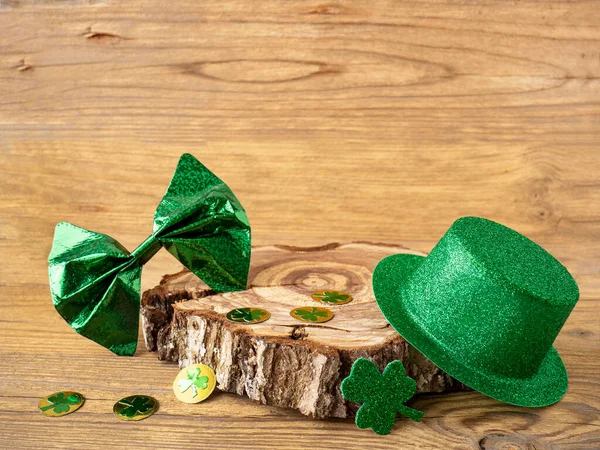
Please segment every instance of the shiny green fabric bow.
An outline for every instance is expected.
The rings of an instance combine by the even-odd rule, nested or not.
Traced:
[[[49,276],[52,299],[56,309],[75,331],[107,348],[118,355],[132,356],[136,351],[140,306],[140,286],[142,266],[163,246],[211,288],[219,292],[242,290],[246,287],[251,251],[251,235],[249,221],[243,208],[228,186],[191,155],[183,154],[165,195],[155,211],[153,234],[131,253],[115,240],[106,235],[86,230],[65,222],[59,223],[56,227],[53,245],[49,258]]]

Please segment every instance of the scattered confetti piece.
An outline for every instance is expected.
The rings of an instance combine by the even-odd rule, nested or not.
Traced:
[[[291,310],[290,315],[295,319],[306,322],[321,323],[326,322],[330,320],[334,317],[334,313],[330,310],[326,308],[318,307],[301,307]]]
[[[226,317],[229,321],[239,323],[247,323],[251,324],[263,322],[269,319],[271,315],[268,311],[260,308],[248,308],[239,308],[229,311],[226,315]]]
[[[318,291],[313,293],[312,296],[313,299],[322,303],[333,305],[339,305],[348,303],[352,300],[352,296],[346,292],[331,290],[325,290],[323,291]]]
[[[373,361],[363,358],[359,358],[354,362],[349,376],[342,381],[341,387],[342,397],[352,402],[363,403],[356,415],[356,425],[360,428],[372,428],[376,434],[388,434],[393,427],[397,412],[415,421],[420,421],[424,413],[403,405],[407,401],[416,393],[416,381],[406,375],[405,369],[400,360],[389,362],[382,375]]]
[[[213,369],[206,365],[202,364],[194,364],[186,367],[179,372],[173,383],[173,390],[177,399],[185,403],[198,403],[208,398],[212,393],[216,385],[216,378]]]
[[[129,421],[135,421],[142,420],[154,414],[158,408],[158,402],[154,397],[139,395],[134,395],[132,396],[126,397],[118,401],[113,407],[113,411],[116,416],[122,420]]]
[[[62,392],[57,392],[41,399],[38,404],[38,407],[41,413],[50,417],[60,417],[71,413],[77,410],[83,405],[84,401],[83,395],[76,392],[68,391],[60,391]]]

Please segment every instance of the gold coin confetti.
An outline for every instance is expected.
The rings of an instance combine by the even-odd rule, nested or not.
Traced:
[[[330,310],[326,308],[318,307],[312,307],[301,307],[293,309],[290,313],[291,316],[296,319],[301,321],[315,323],[321,323],[326,322],[330,320],[334,317],[334,313]]]
[[[142,420],[154,414],[158,408],[158,401],[153,397],[142,395],[135,395],[126,397],[118,401],[113,408],[113,412],[119,419],[127,421],[135,421]]]
[[[173,383],[173,390],[177,399],[185,403],[198,403],[208,398],[212,393],[216,385],[216,377],[213,369],[206,365],[202,364],[193,364],[182,369],[176,377]]]
[[[81,407],[84,402],[84,398],[82,394],[71,391],[60,391],[62,392],[57,392],[41,399],[38,404],[38,407],[41,413],[50,417],[60,417],[72,413]]]
[[[231,322],[252,324],[259,323],[263,322],[270,318],[270,313],[266,310],[259,308],[255,308],[248,307],[244,308],[238,308],[230,311],[226,314],[226,318]]]
[[[322,291],[317,291],[312,294],[312,299],[317,301],[323,303],[330,305],[339,305],[348,303],[352,300],[352,296],[345,292],[333,290],[324,290]]]

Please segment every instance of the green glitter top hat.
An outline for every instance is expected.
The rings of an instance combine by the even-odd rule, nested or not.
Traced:
[[[441,369],[463,383],[492,398],[515,405],[533,407],[547,406],[560,400],[566,393],[568,382],[565,366],[552,344],[579,298],[579,291],[576,283],[565,267],[541,247],[522,235],[502,225],[483,218],[463,217],[454,223],[427,257],[403,254],[389,256],[378,263],[373,274],[373,289],[379,308],[396,331]]]

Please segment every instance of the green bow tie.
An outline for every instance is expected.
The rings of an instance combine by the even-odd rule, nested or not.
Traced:
[[[165,195],[155,211],[153,234],[131,253],[115,240],[106,235],[86,230],[65,222],[59,223],[56,227],[53,245],[49,258],[49,275],[51,294],[55,308],[75,331],[109,349],[118,355],[134,355],[137,343],[140,303],[140,286],[142,266],[163,246],[181,262],[215,291],[222,292],[246,289],[251,249],[251,233],[247,216],[238,200],[226,185],[191,155],[183,154]]]

